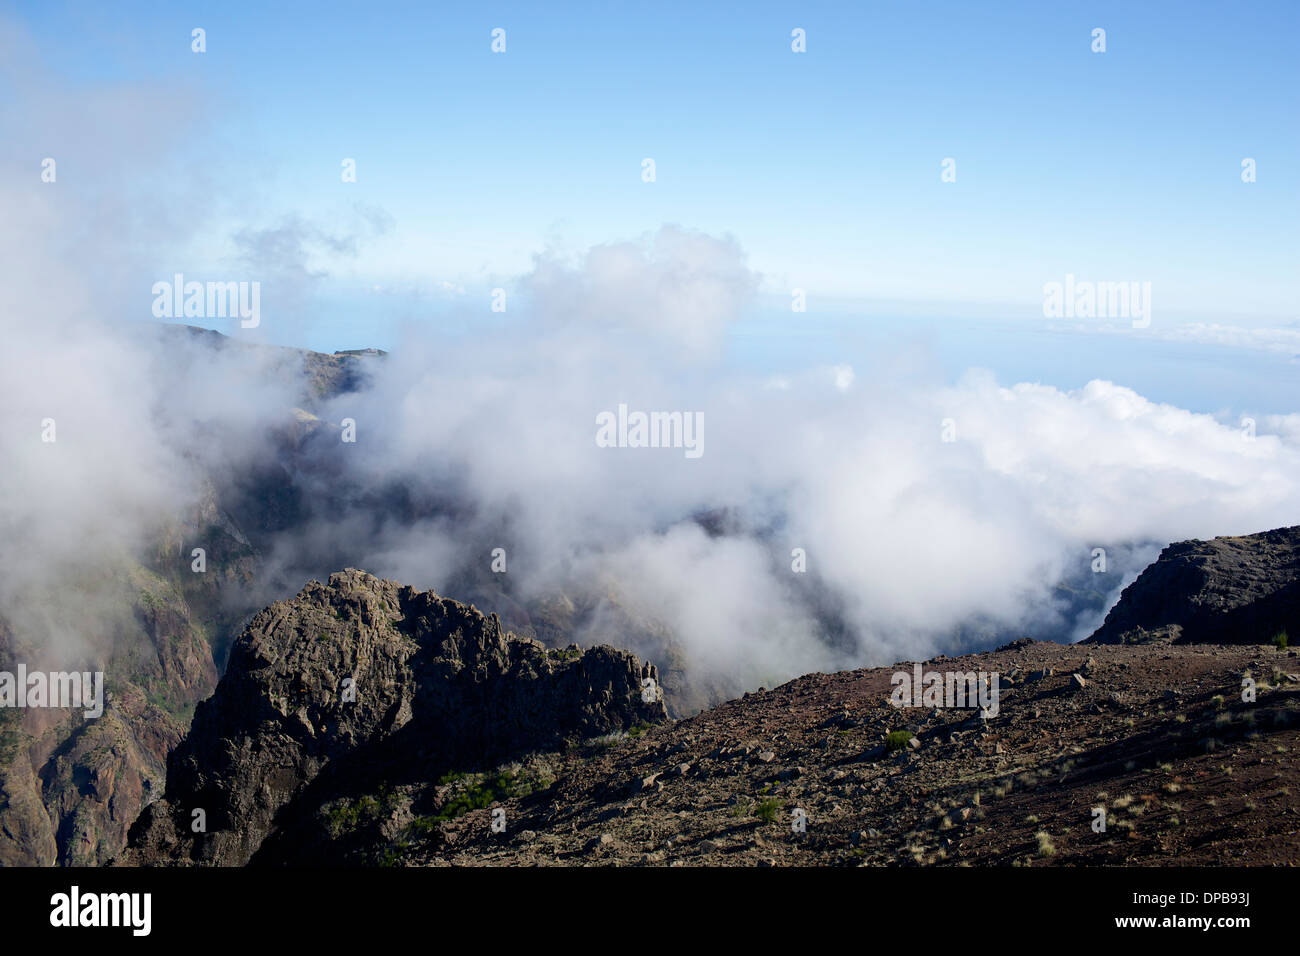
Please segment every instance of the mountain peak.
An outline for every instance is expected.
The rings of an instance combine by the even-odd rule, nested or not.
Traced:
[[[1098,630],[1086,642],[1103,644],[1163,641],[1224,644],[1269,643],[1280,631],[1300,632],[1300,525],[1243,536],[1228,536],[1172,543],[1127,587]]]
[[[563,747],[567,741],[668,720],[662,699],[643,700],[643,678],[658,676],[630,654],[607,647],[557,650],[504,631],[496,615],[485,616],[473,607],[351,568],[330,575],[328,583],[309,582],[295,598],[273,604],[254,617],[233,647],[228,667],[213,697],[199,705],[190,733],[169,758],[165,798],[147,809],[133,829],[128,857],[140,863],[208,862],[226,865],[307,860],[321,847],[326,807],[354,792],[369,793],[381,787],[428,783],[448,773],[470,770],[530,752]],[[193,822],[201,817],[207,832],[193,832]]]

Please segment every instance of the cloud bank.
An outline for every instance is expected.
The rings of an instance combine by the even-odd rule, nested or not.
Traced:
[[[281,597],[345,564],[481,603],[521,621],[557,600],[585,607],[572,632],[659,656],[669,644],[722,694],[816,670],[891,662],[1015,636],[1081,637],[1159,545],[1177,539],[1244,533],[1295,523],[1300,512],[1300,416],[1261,420],[1251,436],[1236,423],[1151,402],[1126,386],[1099,380],[1073,393],[1038,384],[1005,384],[976,369],[954,384],[888,354],[763,376],[727,363],[724,349],[761,285],[737,241],[670,225],[649,236],[597,246],[573,261],[547,252],[511,288],[505,315],[465,311],[453,337],[425,323],[377,366],[371,386],[320,403],[318,425],[292,424],[303,386],[293,353],[275,349],[208,349],[202,341],[139,335],[153,280],[188,270],[168,251],[199,228],[175,210],[196,208],[204,183],[175,181],[173,205],[150,195],[161,146],[137,91],[103,92],[105,122],[95,127],[55,89],[0,117],[60,145],[60,182],[43,185],[34,156],[7,147],[0,155],[0,252],[16,281],[0,284],[0,441],[0,613],[26,642],[62,648],[113,636],[119,605],[94,597],[105,567],[156,548],[159,526],[198,507],[212,488],[242,487],[276,500],[256,539],[264,563],[249,600]],[[243,277],[312,288],[320,254],[352,255],[356,236],[383,233],[391,224],[379,210],[358,210],[357,221],[329,229],[295,218],[241,228],[232,240]],[[672,448],[598,447],[597,416],[618,407],[702,415],[705,454],[693,459]],[[78,182],[76,156],[103,156],[96,183]],[[358,441],[345,444],[332,425],[354,419]],[[1095,549],[1106,549],[1108,572],[1094,575]],[[21,37],[0,36],[19,64]],[[506,572],[492,570],[495,548],[505,550]]]

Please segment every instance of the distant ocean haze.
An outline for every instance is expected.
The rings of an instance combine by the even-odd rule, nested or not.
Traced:
[[[850,316],[804,316],[765,316],[737,326],[729,343],[730,361],[775,375],[815,365],[849,365],[858,376],[870,376],[873,369],[895,371],[906,367],[940,385],[952,384],[973,367],[991,371],[1000,384],[1036,383],[1070,391],[1099,378],[1132,389],[1147,399],[1200,413],[1290,414],[1300,410],[1300,354],[1193,341],[1172,341],[1158,337],[1155,326],[1146,334],[1121,327],[1103,328],[1100,320],[1051,321]]]

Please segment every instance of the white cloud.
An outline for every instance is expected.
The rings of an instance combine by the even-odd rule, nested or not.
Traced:
[[[719,361],[719,348],[760,284],[736,241],[667,226],[652,237],[594,247],[576,264],[543,254],[520,284],[527,305],[469,335],[444,340],[426,326],[394,351],[373,391],[333,401],[322,419],[356,418],[360,441],[319,450],[313,490],[321,500],[349,483],[364,497],[339,513],[308,495],[313,520],[274,541],[270,566],[300,571],[326,555],[419,585],[452,583],[465,568],[486,565],[485,544],[508,547],[511,579],[523,594],[607,586],[678,633],[693,663],[738,688],[815,669],[925,655],[974,624],[1036,634],[1060,613],[1056,582],[1086,566],[1098,545],[1121,555],[1144,542],[1255,531],[1296,522],[1300,503],[1300,417],[1263,418],[1251,443],[1236,425],[1147,400],[1129,389],[1096,380],[1075,393],[1029,384],[1007,386],[977,372],[948,387],[908,363],[785,369],[780,375],[750,376]],[[44,188],[29,154],[0,153],[0,257],[21,281],[0,285],[0,428],[6,460],[0,472],[0,607],[38,639],[57,641],[69,628],[97,626],[74,597],[100,562],[145,543],[155,522],[193,503],[201,474],[223,462],[236,469],[267,453],[268,430],[284,421],[293,387],[237,349],[215,358],[132,344],[122,317],[147,312],[149,271],[195,228],[198,190],[174,208],[147,196],[156,183],[157,115],[188,115],[186,109],[129,110],[137,91],[123,91],[108,124],[51,132],[62,156],[103,155],[108,173],[91,199],[69,187],[75,164],[61,163],[61,183]],[[622,402],[641,409],[703,413],[707,452],[696,461],[675,450],[597,448],[594,417]],[[307,283],[319,250],[347,255],[350,239],[292,220],[279,232],[245,232],[245,248]],[[710,536],[693,516],[724,510],[735,533]],[[403,487],[413,520],[395,507],[371,521],[395,484]],[[58,444],[39,441],[44,416],[58,420]],[[808,575],[791,572],[790,550],[807,550]],[[955,421],[957,442],[940,439],[945,418]],[[36,608],[66,607],[55,619],[37,619]],[[49,122],[65,114],[46,100]]]

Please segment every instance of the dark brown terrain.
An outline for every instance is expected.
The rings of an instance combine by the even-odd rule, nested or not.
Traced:
[[[924,662],[923,671],[998,674],[999,708],[987,717],[965,706],[896,707],[890,698],[895,673],[913,671],[912,662],[829,675],[811,674],[672,723],[656,693],[643,700],[643,680],[657,671],[614,648],[549,650],[532,639],[514,637],[470,607],[353,571],[341,573],[258,615],[236,644],[230,667],[169,763],[166,799],[150,806],[132,830],[124,862],[137,864],[570,865],[1291,865],[1300,860],[1300,833],[1292,790],[1300,784],[1300,663],[1280,629],[1272,643],[1188,643],[1166,618],[1202,602],[1206,576],[1169,574],[1160,564],[1230,548],[1238,573],[1272,582],[1251,592],[1264,607],[1248,619],[1268,632],[1291,619],[1274,598],[1293,569],[1275,544],[1296,540],[1290,531],[1257,536],[1266,546],[1251,554],[1249,538],[1172,547],[1128,589],[1106,625],[1127,614],[1154,624],[1121,640],[1067,645],[1023,639],[990,652]],[[364,674],[365,705],[341,703],[337,687],[343,674]],[[1200,612],[1207,621],[1251,606],[1228,599]],[[188,825],[194,808],[205,809],[209,830],[195,835]],[[1184,601],[1171,600],[1170,580],[1188,582]]]
[[[1268,643],[1281,631],[1300,635],[1300,527],[1290,527],[1247,536],[1225,536],[1206,541],[1185,541],[1169,545],[1124,593],[1088,643],[1123,643],[1168,640],[1178,643]]]
[[[1293,652],[1267,647],[1069,646],[1034,641],[998,652],[929,662],[925,669],[998,671],[1004,676],[1000,715],[984,722],[972,711],[897,709],[888,702],[893,667],[828,675],[812,674],[592,753],[557,760],[554,785],[544,793],[504,802],[510,831],[492,834],[486,809],[469,813],[401,857],[406,862],[441,865],[1124,865],[1292,865],[1300,860],[1300,662]],[[886,735],[899,729],[915,732],[915,741],[891,753]],[[1260,681],[1256,703],[1241,702],[1243,672]],[[1107,832],[1092,832],[1093,807],[1107,809]],[[807,813],[806,834],[791,832],[796,808]]]
[[[147,807],[132,831],[129,862],[217,864],[332,862],[366,855],[383,833],[368,833],[374,807],[387,804],[398,791],[435,805],[436,794],[428,783],[466,767],[483,767],[581,739],[668,719],[661,694],[643,692],[642,679],[657,676],[627,653],[608,648],[550,650],[535,640],[505,634],[498,619],[457,602],[350,570],[333,575],[327,584],[312,582],[292,601],[278,602],[254,618],[237,642],[216,695],[199,705],[189,735],[169,756],[165,798]]]

